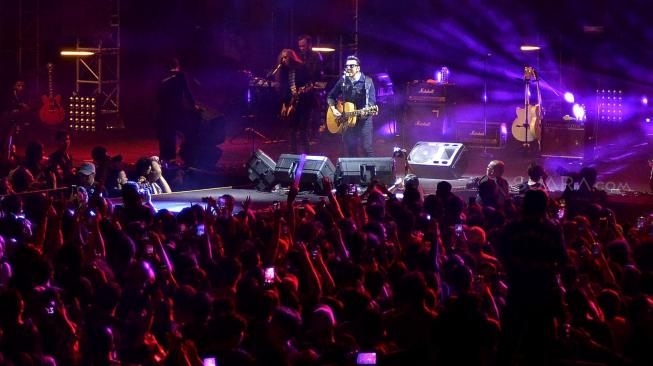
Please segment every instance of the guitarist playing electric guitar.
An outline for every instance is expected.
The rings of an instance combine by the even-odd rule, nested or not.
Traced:
[[[336,107],[338,99],[345,103],[353,103],[356,111],[363,111],[357,118],[355,125],[347,128],[342,131],[343,135],[343,140],[347,148],[347,153],[349,157],[354,157],[358,156],[358,146],[361,145],[365,156],[373,156],[373,122],[372,115],[378,111],[376,107],[376,95],[374,85],[372,79],[364,75],[361,71],[360,60],[355,56],[347,56],[344,74],[334,86],[329,93],[327,97],[327,102],[331,112],[335,118],[339,118],[342,114]]]
[[[278,59],[278,65],[274,72],[276,79],[276,85],[280,93],[282,105],[280,113],[281,120],[288,122],[291,133],[291,149],[294,154],[300,153],[298,146],[298,137],[303,148],[300,152],[306,153],[310,153],[310,145],[308,137],[308,131],[310,116],[310,96],[307,92],[312,88],[309,82],[309,73],[305,66],[294,51],[290,49],[285,49],[280,52]]]

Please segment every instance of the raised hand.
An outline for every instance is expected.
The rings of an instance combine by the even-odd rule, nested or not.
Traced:
[[[327,194],[330,194],[333,188],[332,182],[330,178],[328,176],[324,176],[322,180],[324,189]]]
[[[248,212],[251,205],[251,196],[248,195],[245,200],[242,204],[243,209],[245,212],[246,213]]]

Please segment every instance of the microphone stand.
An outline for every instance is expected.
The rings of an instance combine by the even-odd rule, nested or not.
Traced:
[[[345,103],[345,94],[346,86],[345,84],[347,80],[347,73],[346,68],[343,73],[341,89],[342,107],[342,112],[340,113],[344,113],[345,109],[344,107]],[[341,129],[342,133],[342,137],[344,152],[345,157],[348,153],[348,148],[345,142],[345,138],[344,134],[346,131]],[[347,123],[346,119],[343,123]]]
[[[274,140],[269,138],[259,131],[252,127],[245,127],[242,132],[234,136],[230,139],[230,143],[238,137],[244,134],[249,135],[251,143],[251,147],[252,155],[256,152],[256,138],[258,137],[263,140],[262,144],[269,144],[282,142],[285,140]],[[280,63],[266,75],[267,86],[273,85],[270,79],[279,71],[283,64]],[[248,112],[248,116],[242,116],[249,119],[256,116]],[[251,86],[247,87],[251,89]],[[248,109],[249,107],[249,101],[248,103]]]
[[[483,144],[483,151],[481,155],[482,157],[489,158],[493,157],[493,155],[487,151],[487,103],[488,99],[487,92],[487,62],[492,53],[487,53],[483,58],[483,81],[484,85],[483,94],[483,114],[484,132],[483,139],[484,137]]]

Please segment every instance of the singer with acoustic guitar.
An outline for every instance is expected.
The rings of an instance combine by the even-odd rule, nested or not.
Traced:
[[[282,120],[287,122],[291,132],[291,151],[296,154],[300,153],[298,143],[302,145],[302,153],[310,153],[310,145],[308,137],[308,131],[311,108],[311,97],[310,93],[312,86],[309,73],[303,62],[293,50],[289,49],[283,49],[278,56],[278,66],[273,72],[276,79],[276,84],[281,96],[281,105],[280,116]]]
[[[355,56],[348,56],[346,60],[344,74],[334,86],[327,96],[327,102],[329,105],[329,109],[328,113],[338,119],[343,113],[343,111],[356,117],[354,125],[341,125],[337,132],[343,133],[343,140],[346,146],[348,155],[352,157],[358,156],[358,146],[361,145],[365,156],[369,157],[373,156],[373,120],[372,115],[377,113],[375,88],[372,79],[364,75],[361,71],[360,60]],[[355,106],[355,111],[346,111],[347,103],[351,103]],[[339,101],[344,102],[344,106],[337,103]]]

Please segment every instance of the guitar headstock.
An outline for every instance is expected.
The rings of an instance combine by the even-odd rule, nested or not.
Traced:
[[[538,79],[537,74],[534,67],[528,66],[524,68],[524,80],[528,81],[532,80],[536,80]]]
[[[378,115],[379,111],[378,105],[373,105],[366,108],[367,110],[367,114],[372,115]]]

